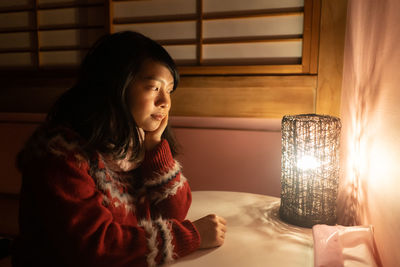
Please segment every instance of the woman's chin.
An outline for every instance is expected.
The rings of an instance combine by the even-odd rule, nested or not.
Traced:
[[[139,127],[141,128],[146,132],[151,132],[157,130],[160,124],[161,123],[153,123],[145,125],[143,127]]]

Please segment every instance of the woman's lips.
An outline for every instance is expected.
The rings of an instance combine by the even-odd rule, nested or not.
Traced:
[[[156,120],[160,121],[166,116],[163,114],[152,114],[151,117]]]

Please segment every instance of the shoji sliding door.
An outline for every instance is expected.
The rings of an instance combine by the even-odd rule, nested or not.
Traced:
[[[171,53],[181,67],[182,74],[273,73],[316,73],[316,68],[310,69],[311,60],[315,67],[317,57],[310,58],[311,44],[318,45],[314,40],[318,39],[319,5],[318,1],[288,0],[284,1],[277,1],[253,0],[249,1],[235,0],[155,0],[151,1],[110,1],[111,31],[133,30],[141,32],[158,41]]]

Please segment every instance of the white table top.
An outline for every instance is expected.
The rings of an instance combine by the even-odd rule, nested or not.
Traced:
[[[227,220],[227,231],[224,245],[213,249],[199,250],[176,261],[170,266],[177,267],[224,267],[247,266],[251,267],[266,266],[295,267],[304,267],[313,266],[313,247],[312,230],[288,224],[280,220],[278,214],[280,202],[279,198],[263,195],[247,193],[216,191],[192,191],[193,201],[188,214],[188,219],[195,220],[213,212]]]

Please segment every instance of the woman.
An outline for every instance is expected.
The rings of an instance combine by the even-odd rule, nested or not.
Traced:
[[[18,156],[18,165],[23,175],[20,206],[20,236],[17,241],[13,262],[15,266],[157,266],[188,254],[198,249],[223,245],[226,228],[224,219],[215,215],[209,215],[193,222],[185,219],[191,200],[190,188],[178,162],[172,158],[176,153],[176,144],[168,126],[168,116],[171,105],[170,94],[176,89],[179,78],[174,62],[165,50],[156,42],[138,33],[132,32],[122,32],[102,37],[93,47],[83,61],[76,85],[61,96],[49,113],[45,122],[32,136]]]

